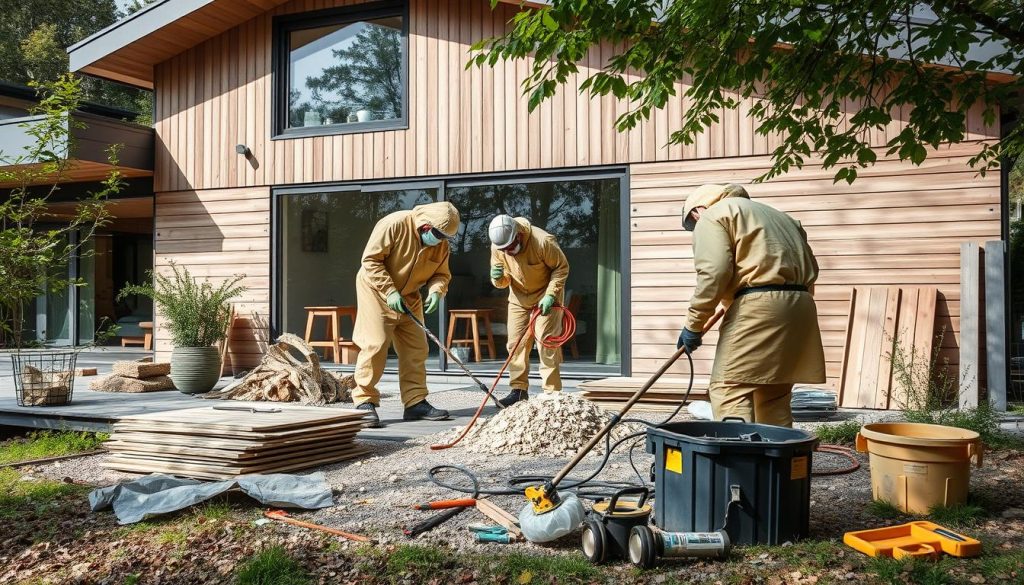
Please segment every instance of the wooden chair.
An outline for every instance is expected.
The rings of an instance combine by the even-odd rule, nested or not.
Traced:
[[[474,361],[478,362],[482,361],[480,332],[482,323],[485,337],[484,344],[488,351],[489,359],[496,359],[496,352],[491,325],[490,315],[493,309],[454,309],[449,311],[449,326],[447,338],[448,347],[458,344],[472,345],[474,352]],[[455,339],[456,328],[460,321],[464,321],[468,329],[466,338]]]
[[[349,317],[355,323],[357,311],[355,306],[306,306],[307,320],[305,335],[305,342],[313,348],[325,348],[325,359],[333,358],[335,364],[350,364],[354,363],[359,350],[354,343],[342,337],[340,331],[340,322],[343,317]],[[312,334],[316,318],[326,318],[326,339],[318,340],[312,340]]]

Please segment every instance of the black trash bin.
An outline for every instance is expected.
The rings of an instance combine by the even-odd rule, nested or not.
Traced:
[[[737,422],[709,422],[697,421],[672,423],[649,429],[646,441],[647,452],[655,454],[654,478],[656,487],[655,524],[663,530],[673,532],[708,532],[726,529],[735,544],[777,544],[806,537],[808,533],[812,454],[818,439],[809,432],[775,426]]]

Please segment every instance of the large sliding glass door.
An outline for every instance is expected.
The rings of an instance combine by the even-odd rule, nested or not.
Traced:
[[[563,374],[578,377],[605,377],[622,373],[623,350],[627,343],[623,269],[628,245],[623,239],[623,174],[612,173],[567,177],[535,177],[436,181],[420,183],[385,183],[277,190],[274,323],[276,331],[305,335],[309,306],[355,306],[355,278],[366,242],[376,222],[387,214],[434,201],[449,199],[459,210],[463,223],[452,243],[451,267],[452,281],[442,310],[427,323],[443,339],[447,336],[451,310],[470,309],[490,310],[496,354],[471,355],[468,366],[482,373],[496,372],[506,356],[506,314],[508,291],[495,289],[489,281],[490,249],[486,228],[495,215],[505,213],[526,219],[555,236],[571,264],[565,301],[579,321],[576,339],[564,348]],[[458,367],[442,359],[427,363],[432,368],[458,372]],[[314,339],[327,334],[321,321],[313,330]],[[351,324],[346,320],[342,326],[342,337],[351,338]],[[467,337],[463,321],[455,337]],[[486,332],[482,326],[478,333],[484,340]],[[432,356],[440,353],[431,345]]]
[[[360,267],[363,250],[377,221],[391,213],[438,200],[441,192],[441,183],[428,183],[351,186],[282,192],[278,200],[278,224],[279,242],[277,268],[278,275],[276,325],[279,331],[305,336],[308,315],[307,306],[356,306],[355,276]],[[327,336],[325,319],[318,319],[312,333],[313,339],[323,339]],[[352,322],[344,318],[340,328],[342,337],[352,339]],[[437,316],[427,321],[436,334],[440,329]],[[437,354],[436,348],[432,348],[432,356]]]

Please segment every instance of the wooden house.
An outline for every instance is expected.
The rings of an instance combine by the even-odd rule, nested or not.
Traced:
[[[499,211],[523,215],[559,235],[573,266],[568,287],[577,298],[581,327],[576,360],[568,359],[568,376],[647,375],[672,353],[694,281],[689,234],[680,229],[680,205],[693,187],[706,182],[747,182],[766,171],[776,137],[756,134],[747,100],[689,146],[667,143],[687,105],[682,86],[665,108],[629,132],[616,132],[612,121],[628,107],[610,96],[593,99],[576,91],[580,82],[606,62],[610,49],[593,50],[573,82],[531,114],[520,89],[529,64],[503,61],[492,68],[465,68],[471,44],[502,31],[519,3],[502,3],[492,12],[488,0],[163,0],[71,47],[72,70],[155,90],[155,267],[165,272],[173,261],[200,276],[218,278],[243,273],[248,290],[238,309],[250,319],[233,333],[232,356],[235,367],[251,366],[269,332],[305,332],[308,306],[354,306],[353,279],[369,229],[386,212],[446,198],[462,210],[465,229],[453,245],[451,293],[433,326],[446,332],[450,309],[494,309],[492,333],[501,346],[501,294],[489,286],[485,224]],[[980,176],[965,163],[982,141],[1000,137],[1000,127],[986,127],[979,110],[971,114],[964,143],[944,145],[920,166],[899,162],[879,148],[879,160],[852,185],[833,183],[832,174],[815,163],[749,189],[752,196],[792,214],[804,224],[822,269],[816,295],[831,384],[839,374],[853,285],[935,286],[939,292],[935,331],[944,330],[942,355],[957,364],[960,329],[960,244],[1005,239],[1002,174]],[[903,128],[903,117],[871,136],[878,147]],[[714,354],[704,349],[695,358],[698,374],[707,374]],[[157,318],[156,351],[165,355],[171,349]]]

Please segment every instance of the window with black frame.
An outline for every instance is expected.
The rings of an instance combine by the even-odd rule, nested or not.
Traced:
[[[277,22],[275,98],[277,135],[304,135],[368,131],[405,126],[406,120],[408,55],[407,50],[404,3],[385,2],[280,18]]]

